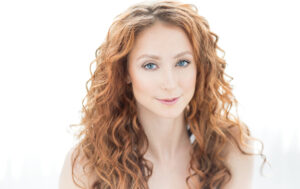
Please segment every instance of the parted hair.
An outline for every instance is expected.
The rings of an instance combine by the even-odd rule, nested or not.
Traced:
[[[197,69],[195,93],[188,105],[184,110],[184,116],[189,126],[188,130],[189,136],[194,135],[195,139],[192,143],[192,154],[189,169],[195,172],[186,178],[186,182],[189,188],[188,179],[196,176],[200,181],[200,188],[221,188],[231,179],[232,175],[224,160],[226,154],[223,150],[227,144],[234,144],[244,155],[262,155],[265,164],[266,158],[262,153],[263,149],[263,143],[250,135],[249,127],[239,119],[238,113],[232,113],[231,108],[238,105],[238,101],[233,94],[230,82],[233,78],[224,72],[227,64],[224,58],[217,55],[218,50],[226,54],[217,44],[218,36],[212,32],[206,19],[198,14],[198,8],[192,4],[187,4],[177,1],[153,1],[134,4],[116,17],[109,29],[105,41],[96,49],[96,57],[90,64],[90,70],[91,76],[86,85],[87,93],[82,102],[81,119],[80,124],[75,124],[71,126],[77,126],[81,129],[76,135],[79,141],[73,153],[72,170],[73,181],[80,186],[77,180],[81,178],[75,174],[74,168],[78,162],[79,153],[83,155],[86,160],[83,166],[83,170],[92,170],[96,179],[92,184],[92,189],[148,189],[147,182],[152,173],[153,168],[152,163],[143,157],[149,145],[147,137],[137,116],[137,110],[131,84],[127,84],[125,79],[128,72],[127,67],[127,58],[139,33],[159,20],[180,27],[186,34],[193,48],[193,54]],[[258,141],[261,145],[261,150],[256,153],[243,150],[250,146],[248,141]],[[93,63],[96,63],[95,70],[91,70]]]

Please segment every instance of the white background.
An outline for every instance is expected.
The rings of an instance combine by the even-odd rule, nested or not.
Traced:
[[[69,128],[70,124],[79,123],[81,103],[86,91],[85,83],[89,78],[89,64],[95,57],[95,51],[100,45],[104,39],[107,31],[115,16],[123,11],[130,5],[138,1],[101,1],[31,0],[24,1],[18,0],[0,0],[0,7],[0,127],[0,189],[23,188],[30,189],[57,188],[60,170],[67,152],[75,141]],[[240,118],[248,124],[253,135],[264,142],[265,152],[273,170],[265,169],[270,177],[262,178],[259,174],[259,167],[261,159],[257,158],[255,174],[255,188],[298,188],[300,184],[299,180],[300,156],[299,92],[299,41],[299,21],[300,15],[298,1],[284,0],[218,1],[214,0],[206,1],[186,1],[195,4],[199,10],[199,14],[207,19],[213,32],[219,36],[219,46],[226,51],[225,58],[228,64],[227,73],[233,77],[234,93],[240,103],[239,112]]]

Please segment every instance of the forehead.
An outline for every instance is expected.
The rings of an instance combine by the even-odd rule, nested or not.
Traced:
[[[129,54],[129,58],[133,58],[141,54],[146,53],[159,54],[163,54],[172,56],[178,52],[187,51],[192,51],[192,47],[190,43],[189,39],[184,30],[177,26],[160,22],[156,22],[155,24],[147,28],[140,32],[136,38],[132,49]]]

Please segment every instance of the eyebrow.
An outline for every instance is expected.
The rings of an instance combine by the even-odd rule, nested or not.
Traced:
[[[142,58],[148,58],[146,57],[150,58],[160,60],[160,57],[157,56],[152,54],[144,54],[140,56],[135,60],[138,60]],[[184,51],[182,52],[177,54],[172,58],[177,58],[185,54],[189,54],[193,56],[193,54],[189,51]]]

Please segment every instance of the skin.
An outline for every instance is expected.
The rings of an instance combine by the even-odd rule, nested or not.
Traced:
[[[192,52],[192,47],[187,36],[181,28],[161,22],[157,22],[143,31],[138,35],[134,45],[128,57],[128,76],[127,81],[132,84],[133,91],[137,106],[138,118],[144,129],[149,141],[149,147],[144,157],[154,163],[154,170],[153,175],[149,181],[150,188],[184,188],[185,184],[185,178],[188,174],[189,157],[189,152],[191,145],[186,129],[186,124],[184,118],[184,110],[194,95],[196,79],[196,66]],[[173,97],[179,97],[177,103],[170,105],[162,104],[158,99],[172,98]]]
[[[128,81],[131,82],[135,99],[137,103],[138,118],[142,125],[148,138],[150,143],[147,155],[160,164],[165,164],[171,162],[178,157],[178,152],[182,151],[185,152],[191,146],[186,129],[186,125],[183,112],[185,107],[187,106],[194,94],[196,79],[196,68],[192,52],[192,47],[184,31],[177,27],[171,25],[167,25],[161,22],[157,22],[152,26],[141,32],[138,36],[132,50],[129,54],[128,59]],[[172,105],[165,105],[156,99],[162,99],[171,98],[173,97],[180,97],[176,103]],[[149,54],[157,56],[157,58],[142,55]],[[174,58],[178,53],[187,52],[178,56]]]
[[[134,46],[128,57],[128,68],[127,83],[132,85],[134,96],[137,103],[138,118],[142,125],[149,141],[149,147],[144,157],[153,163],[153,172],[148,182],[149,189],[188,189],[184,179],[189,175],[188,171],[190,156],[191,144],[187,134],[183,111],[193,97],[195,88],[196,78],[196,68],[191,44],[183,30],[178,27],[174,26],[158,21],[155,24],[141,32],[136,39]],[[223,149],[226,155],[225,162],[231,171],[232,175],[232,180],[221,189],[252,189],[251,185],[254,159],[250,156],[244,155],[233,144],[229,144]],[[60,175],[59,186],[60,189],[79,189],[73,182],[71,175],[71,154],[73,150],[72,148],[67,155]],[[86,188],[90,188],[92,183],[96,180],[96,173],[86,176],[83,174],[79,164],[75,170],[75,174],[82,175],[81,179]],[[157,98],[163,99],[180,96],[176,104],[170,105],[162,104]],[[193,177],[188,181],[193,189],[199,188],[199,183],[196,177]],[[145,54],[151,54],[157,56],[157,58],[150,57],[138,58]],[[174,59],[174,56],[182,52],[191,52],[181,55]],[[82,164],[86,161],[82,158]],[[254,151],[247,149],[243,149],[247,151]],[[190,62],[189,65],[186,60]]]

